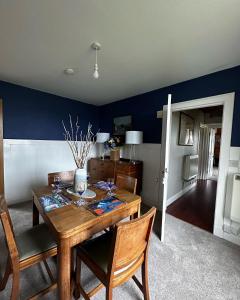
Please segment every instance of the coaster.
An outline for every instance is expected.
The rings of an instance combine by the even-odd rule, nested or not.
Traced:
[[[69,187],[68,189],[67,187],[67,192],[70,194],[80,198],[81,197],[87,199],[90,199],[96,197],[96,193],[93,191],[89,189],[85,190],[83,194],[80,197],[80,194],[79,193],[75,193],[73,189],[73,187]]]

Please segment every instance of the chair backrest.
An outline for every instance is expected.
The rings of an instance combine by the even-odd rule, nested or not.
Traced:
[[[48,185],[50,185],[54,183],[54,176],[60,176],[61,180],[61,181],[66,182],[70,182],[74,180],[74,172],[73,170],[71,171],[66,171],[50,173],[48,175]]]
[[[150,236],[152,229],[155,216],[157,208],[153,207],[145,214],[139,218],[131,221],[119,223],[115,226],[114,236],[112,244],[112,261],[108,268],[108,272],[109,276],[113,279],[119,276],[122,278],[124,277],[124,273],[127,273],[126,277],[132,276],[134,271],[140,266],[147,257],[148,248]]]
[[[137,180],[136,178],[129,176],[121,174],[117,174],[116,182],[116,186],[121,189],[124,189],[134,194],[136,194]]]
[[[9,252],[9,256],[13,265],[19,257],[19,255],[15,239],[12,222],[10,216],[8,209],[8,207],[5,199],[3,195],[0,195],[0,216],[3,228],[5,234],[5,238],[7,246]]]

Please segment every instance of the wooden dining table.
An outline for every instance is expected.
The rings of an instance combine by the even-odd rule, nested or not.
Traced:
[[[77,207],[73,202],[78,199],[74,196],[68,194],[67,197],[72,200],[71,204],[53,210],[49,212],[45,212],[39,200],[43,195],[52,195],[52,187],[49,186],[33,189],[33,226],[39,224],[39,213],[45,222],[50,228],[56,240],[58,249],[58,294],[60,300],[71,300],[71,277],[72,261],[71,259],[73,247],[90,238],[95,234],[115,224],[125,218],[131,216],[135,218],[140,216],[141,197],[130,193],[124,190],[116,189],[116,197],[124,202],[125,204],[112,211],[99,216],[96,215],[84,206]],[[93,186],[89,188],[96,192],[96,198],[87,201],[92,202],[106,198],[106,191],[98,189]],[[66,197],[66,190],[62,192]]]

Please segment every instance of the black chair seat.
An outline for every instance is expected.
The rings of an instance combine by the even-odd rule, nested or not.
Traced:
[[[41,224],[31,228],[16,236],[16,242],[19,253],[19,255],[20,261],[24,260],[28,258],[44,252],[49,250],[57,246],[55,241],[50,230],[46,224]]]

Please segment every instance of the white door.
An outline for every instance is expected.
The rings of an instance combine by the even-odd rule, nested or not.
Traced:
[[[169,162],[170,148],[170,144],[171,122],[172,118],[171,105],[171,94],[169,94],[168,97],[168,105],[163,108],[162,132],[162,136],[161,157],[161,180],[160,184],[161,184],[159,196],[160,205],[160,209],[162,212],[161,225],[160,238],[163,243],[164,239],[164,230],[165,224],[166,206],[167,198],[168,178]]]

